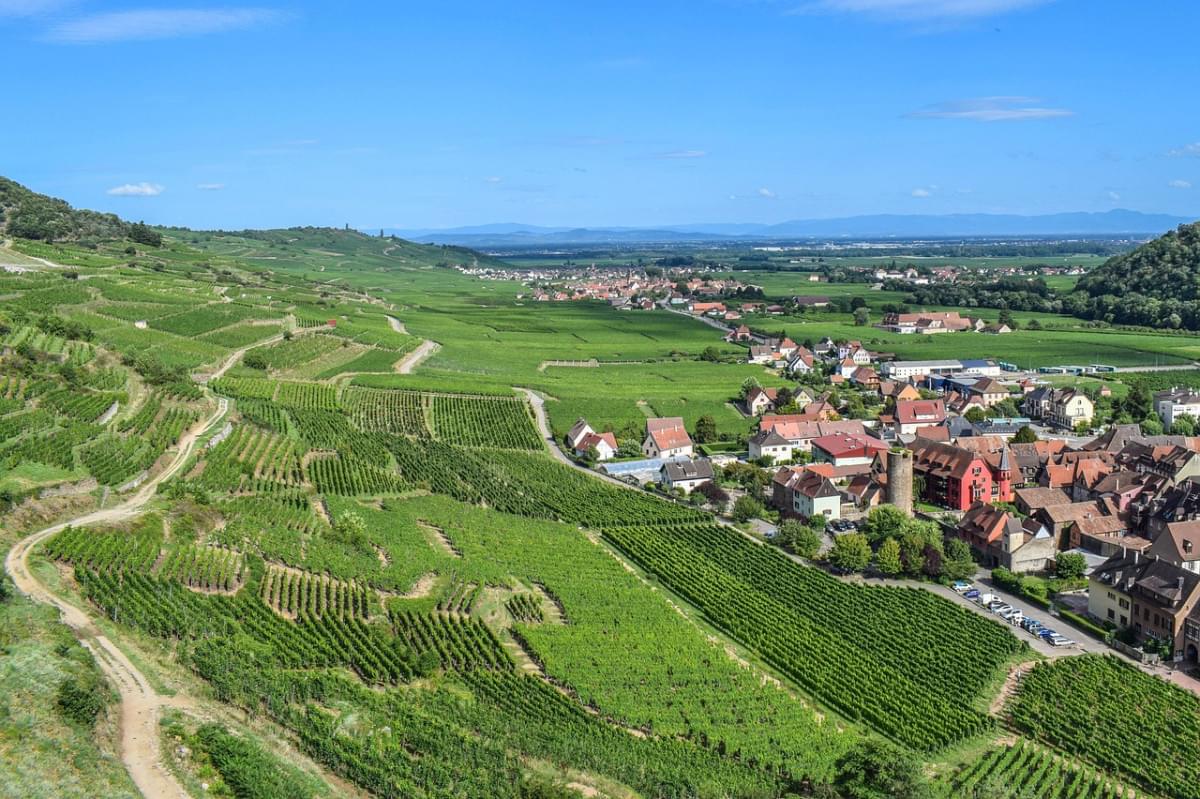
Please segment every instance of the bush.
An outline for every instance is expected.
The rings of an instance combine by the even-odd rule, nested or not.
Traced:
[[[1106,639],[1109,634],[1107,630],[1101,626],[1081,615],[1068,610],[1060,610],[1058,615],[1080,628],[1101,639]]]
[[[1000,589],[1014,593],[1021,593],[1020,577],[1008,569],[1003,567],[999,567],[992,570],[991,577],[994,584]]]
[[[1055,572],[1057,577],[1067,579],[1082,577],[1086,569],[1086,560],[1083,554],[1071,552],[1060,552],[1055,557]]]
[[[86,675],[69,677],[60,683],[56,695],[56,705],[65,718],[87,729],[95,725],[96,720],[108,703],[108,692],[97,674],[90,673]]]
[[[732,518],[738,522],[746,522],[761,515],[765,509],[761,501],[748,494],[742,496],[734,503],[732,511]]]
[[[849,799],[925,799],[932,795],[923,773],[923,767],[919,759],[904,749],[882,740],[865,739],[848,752],[838,761],[836,783],[841,795]]]

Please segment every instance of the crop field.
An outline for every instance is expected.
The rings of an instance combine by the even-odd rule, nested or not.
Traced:
[[[21,301],[8,334],[46,356],[0,371],[0,486],[34,487],[89,476],[111,491],[152,466],[223,397],[233,400],[220,432],[156,491],[144,515],[115,527],[69,528],[48,539],[37,555],[70,568],[79,605],[132,631],[156,664],[172,663],[205,681],[215,699],[240,707],[327,770],[366,792],[389,796],[529,798],[532,773],[556,783],[579,780],[610,796],[763,798],[816,793],[835,775],[844,756],[868,739],[887,738],[939,775],[935,796],[1112,799],[1129,792],[1182,799],[1199,779],[1195,699],[1159,681],[1100,658],[1076,657],[1033,668],[1010,705],[1011,719],[985,713],[1009,667],[1030,654],[1011,630],[923,590],[846,583],[715,523],[706,511],[596,479],[549,457],[521,388],[540,391],[558,435],[578,418],[638,439],[648,416],[713,417],[722,437],[744,435],[753,425],[730,404],[747,377],[775,387],[788,382],[757,366],[714,362],[745,350],[722,342],[721,331],[675,312],[620,312],[602,303],[530,303],[516,298],[529,287],[466,276],[445,264],[486,257],[337,231],[300,229],[239,235],[190,232],[148,255],[104,242],[94,251],[52,244],[32,247],[74,261],[82,279],[4,277]],[[794,338],[847,337],[905,357],[992,356],[1024,363],[1054,358],[1118,364],[1200,356],[1195,337],[1091,330],[1048,316],[1054,328],[999,337],[957,334],[926,338],[890,336],[837,313],[811,312],[799,318],[752,320]],[[275,335],[293,318],[301,329],[290,340],[259,347],[212,385],[195,384],[188,373]],[[48,311],[89,327],[91,342],[51,337],[37,326]],[[393,365],[424,338],[442,346],[412,374],[395,374]],[[862,287],[785,285],[780,274],[771,291],[856,292]],[[225,774],[236,772],[239,745],[216,736]]]
[[[1194,796],[1200,780],[1200,699],[1158,678],[1145,673],[1110,656],[1087,655],[1039,665],[1026,676],[1012,706],[1013,723],[1024,732],[1137,783],[1162,796],[1183,799]],[[1121,719],[1137,718],[1142,726],[1139,735],[1131,735],[1121,728]]]
[[[744,381],[752,377],[765,386],[781,386],[787,382],[760,366],[744,364],[715,364],[692,361],[647,364],[605,365],[595,368],[550,366],[523,385],[533,385],[555,399],[546,403],[555,436],[564,435],[577,418],[584,417],[597,429],[612,428],[620,439],[630,437],[641,439],[647,416],[681,416],[690,430],[701,416],[712,415],[720,434],[729,435],[748,432],[752,424],[732,403],[737,397]]]
[[[251,319],[270,318],[272,314],[250,306],[228,303],[219,303],[189,310],[148,321],[149,326],[155,329],[187,337],[194,336]]]
[[[916,589],[867,588],[848,586],[821,571],[792,563],[776,549],[754,544],[735,532],[718,527],[610,527],[604,534],[627,554],[705,612],[719,626],[752,645],[771,663],[849,718],[868,720],[878,730],[910,745],[931,751],[977,734],[989,721],[969,708],[974,699],[1002,665],[1023,646],[1001,627]],[[951,653],[968,647],[974,652],[970,662],[962,662]]]
[[[996,797],[1000,799],[1017,799],[1028,796],[1049,799],[1126,799],[1130,794],[1130,790],[1077,761],[1057,755],[1038,746],[1023,741],[1017,744],[994,749],[946,780],[940,793],[947,798]]]
[[[355,355],[350,359],[328,367],[314,375],[318,379],[325,379],[347,374],[379,372],[390,373],[403,355],[400,351],[371,348],[366,350],[358,349],[349,351]]]
[[[269,369],[277,371],[288,371],[304,365],[341,347],[341,341],[329,335],[317,334],[301,336],[253,350],[253,355],[257,356]]]
[[[221,347],[237,349],[270,337],[279,333],[280,327],[273,325],[242,323],[219,329],[201,336],[199,340]]]
[[[326,434],[313,427],[319,418],[295,413],[313,411],[340,414],[320,423],[320,429],[341,424],[343,410],[361,431],[372,433],[382,432],[432,438],[461,446],[499,449],[540,450],[544,445],[535,427],[532,412],[524,398],[483,395],[451,395],[370,389],[301,382],[275,382],[256,378],[226,377],[213,383],[216,390],[239,399],[272,400],[287,410],[302,428],[307,421],[311,433],[310,443],[331,444]]]

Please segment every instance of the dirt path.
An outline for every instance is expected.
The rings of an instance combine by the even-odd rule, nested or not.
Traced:
[[[401,322],[398,318],[388,315],[387,318],[392,329],[396,332],[405,335],[409,334],[403,322]]]
[[[1020,681],[1024,675],[1036,665],[1038,661],[1027,661],[1015,665],[1006,678],[999,694],[994,698],[989,707],[989,714],[995,716],[999,715],[1007,702],[1015,693]]]
[[[440,348],[440,344],[430,340],[424,340],[416,349],[406,355],[405,357],[395,364],[395,371],[400,374],[411,374],[416,367]]]
[[[86,514],[35,532],[15,544],[6,557],[5,568],[19,591],[35,601],[53,605],[58,608],[62,620],[95,657],[97,664],[117,689],[120,697],[121,758],[139,790],[147,797],[177,797],[185,799],[188,795],[161,761],[159,750],[158,719],[163,706],[186,706],[186,701],[159,695],[133,663],[97,628],[84,610],[53,594],[39,582],[29,566],[30,553],[42,542],[69,525],[78,526],[113,523],[136,516],[155,495],[158,485],[176,474],[188,461],[200,436],[220,422],[228,410],[228,400],[221,398],[212,414],[181,437],[175,456],[165,468],[120,505]]]
[[[69,268],[35,256],[26,255],[16,250],[12,249],[12,239],[4,239],[0,244],[0,248],[11,253],[19,259],[26,259],[51,269],[62,270]],[[17,266],[27,266],[30,264],[20,262],[13,264]]]

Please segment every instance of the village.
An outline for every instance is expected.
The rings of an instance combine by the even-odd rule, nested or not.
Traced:
[[[970,581],[990,570],[992,584],[1006,586],[1012,596],[1071,620],[1081,632],[1105,639],[1139,661],[1196,664],[1200,650],[1200,437],[1194,436],[1200,393],[1185,388],[1155,393],[1152,406],[1165,432],[1147,435],[1139,424],[1096,425],[1096,404],[1112,396],[1107,385],[1057,387],[1028,374],[1010,375],[995,359],[918,361],[884,360],[857,341],[820,340],[810,348],[790,340],[759,337],[740,325],[726,339],[746,345],[746,360],[796,381],[794,386],[764,387],[753,381],[730,390],[752,429],[736,449],[708,447],[700,422],[690,431],[682,418],[649,418],[637,457],[622,457],[621,441],[580,418],[562,442],[580,464],[680,501],[701,505],[790,550],[845,571],[869,571],[893,541],[925,565],[913,569],[901,562],[895,574],[955,579],[959,589],[1034,633],[1049,629]],[[966,329],[957,313],[900,315],[883,324]],[[955,551],[940,539],[911,544],[907,524],[935,524]],[[868,546],[862,559],[839,559],[840,547]],[[819,543],[797,548],[796,531],[806,529]],[[1074,646],[1076,641],[1057,632],[1044,639],[1056,646]],[[712,313],[704,302],[693,302],[692,313]],[[882,534],[878,529],[889,518],[893,529]]]

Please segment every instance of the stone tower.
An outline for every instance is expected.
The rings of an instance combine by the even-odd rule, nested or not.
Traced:
[[[911,450],[895,448],[887,452],[887,502],[903,511],[907,516],[912,516],[913,510],[913,458]]]

